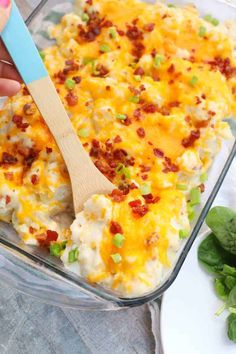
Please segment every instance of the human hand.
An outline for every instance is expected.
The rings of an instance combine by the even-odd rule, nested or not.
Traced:
[[[21,78],[16,69],[12,63],[12,60],[7,51],[1,40],[0,42],[0,96],[12,96],[16,94],[20,90],[21,86],[20,81],[21,83]],[[11,0],[0,0],[0,33],[6,23],[8,18],[10,14],[11,4]]]

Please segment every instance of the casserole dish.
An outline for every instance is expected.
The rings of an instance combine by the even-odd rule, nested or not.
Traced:
[[[165,290],[169,287],[176,277],[191,246],[199,231],[207,213],[216,195],[234,157],[235,153],[236,145],[231,144],[224,147],[217,157],[211,170],[209,176],[209,180],[206,184],[206,192],[197,211],[197,216],[192,224],[192,228],[191,235],[187,241],[183,242],[181,249],[177,252],[177,259],[172,270],[168,272],[157,289],[146,295],[135,298],[121,298],[114,292],[106,290],[98,286],[94,286],[65,269],[57,260],[49,256],[47,252],[41,249],[23,245],[19,238],[8,225],[1,224],[0,237],[0,241],[2,245],[1,252],[1,272],[3,277],[20,290],[38,296],[47,301],[63,305],[84,308],[109,309],[130,306],[136,306],[155,299],[162,295]],[[29,18],[27,22],[40,50],[51,44],[47,34],[47,29],[50,24],[58,22],[60,18],[63,14],[72,10],[72,2],[66,2],[42,1]],[[230,19],[234,19],[236,10],[232,7],[221,1],[214,1],[208,2],[207,8],[195,1],[196,6],[201,10],[203,15],[209,13],[219,18],[219,13],[221,13],[221,20]],[[180,5],[186,3],[185,1],[179,1]]]

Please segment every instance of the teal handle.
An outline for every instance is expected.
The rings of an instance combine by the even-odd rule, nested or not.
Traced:
[[[8,22],[1,35],[2,39],[16,66],[25,84],[29,84],[44,77],[48,77],[48,74],[41,58],[35,45],[28,29],[14,1],[12,1],[12,9],[10,17]]]

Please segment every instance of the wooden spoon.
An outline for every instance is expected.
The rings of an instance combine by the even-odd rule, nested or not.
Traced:
[[[102,194],[109,193],[115,188],[113,184],[101,174],[99,170],[94,165],[84,149],[75,131],[60,99],[39,55],[38,51],[24,22],[13,0],[12,3],[12,11],[8,22],[2,33],[1,37],[37,106],[57,143],[65,162],[70,176],[72,188],[75,213],[79,212],[82,208],[85,201],[94,194]]]

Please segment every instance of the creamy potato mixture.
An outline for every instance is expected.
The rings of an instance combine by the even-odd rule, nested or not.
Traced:
[[[223,119],[233,116],[236,110],[236,71],[234,27],[232,23],[221,24],[209,14],[202,19],[195,8],[191,6],[179,8],[157,2],[154,6],[134,0],[88,0],[79,3],[77,13],[66,14],[59,23],[48,31],[55,44],[40,53],[61,98],[73,125],[87,152],[98,169],[118,187],[109,195],[94,195],[85,203],[84,210],[77,215],[73,223],[73,209],[70,182],[66,168],[57,146],[26,88],[13,98],[8,99],[0,115],[0,219],[11,224],[25,243],[49,248],[52,255],[60,257],[66,268],[85,278],[92,283],[97,283],[114,290],[126,297],[138,296],[149,292],[157,286],[171,267],[184,238],[188,237],[195,206],[199,204],[207,178],[207,172],[221,146],[222,140],[231,138],[230,127]],[[78,171],[83,167],[78,159]]]

